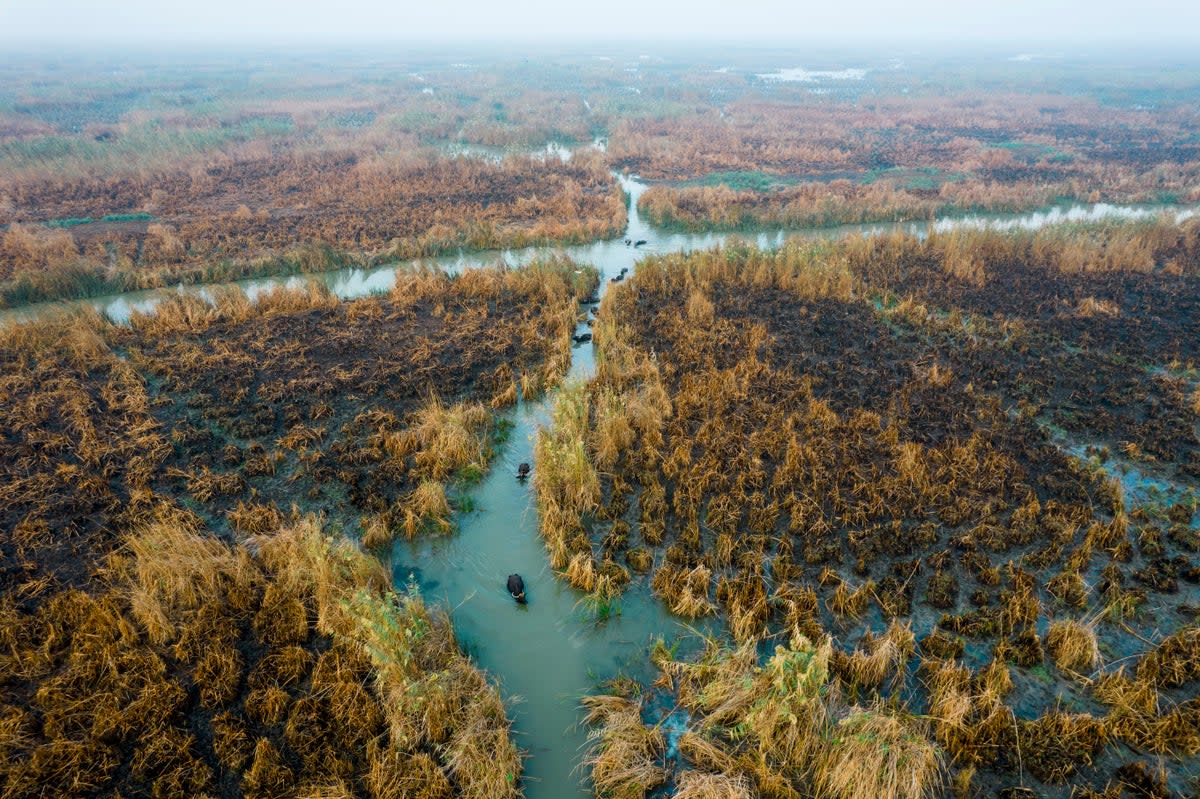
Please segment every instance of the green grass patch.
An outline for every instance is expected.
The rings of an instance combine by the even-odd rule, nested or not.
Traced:
[[[505,417],[501,417],[496,420],[492,430],[492,441],[494,446],[498,446],[503,444],[508,441],[515,426],[515,423]]]
[[[58,228],[67,228],[91,223],[95,221],[92,217],[84,217],[80,218],[67,218],[51,220],[44,223],[47,227]]]
[[[687,181],[682,185],[705,186],[712,186],[725,185],[732,189],[742,191],[769,192],[776,188],[797,183],[798,179],[787,176],[776,175],[760,171],[727,171],[725,172],[714,172],[697,179]]]
[[[462,485],[473,485],[479,483],[482,479],[484,475],[484,470],[478,466],[473,464],[469,464],[458,469],[455,473],[455,482]]]
[[[154,218],[152,214],[143,212],[129,213],[110,214],[102,217],[102,221],[107,222],[144,221],[148,221]]]
[[[1049,683],[1053,682],[1053,678],[1048,669],[1044,664],[1039,664],[1028,669],[1028,673],[1033,677],[1043,683]]]
[[[1042,144],[1013,140],[1009,140],[990,146],[994,149],[1003,149],[1012,152],[1014,157],[1026,163],[1034,163],[1043,159],[1053,162],[1065,163],[1074,160],[1074,156],[1051,145]]]

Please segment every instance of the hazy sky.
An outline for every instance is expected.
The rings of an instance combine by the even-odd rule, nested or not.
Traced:
[[[1195,0],[827,0],[806,3],[801,0],[593,0],[587,4],[563,0],[324,0],[0,0],[0,40],[34,45],[49,41],[102,42],[115,40],[267,42],[292,41],[398,40],[463,38],[497,40],[555,37],[638,40],[704,38],[721,39],[830,40],[847,43],[873,38],[891,41],[924,39],[1093,42],[1200,43],[1200,3]]]

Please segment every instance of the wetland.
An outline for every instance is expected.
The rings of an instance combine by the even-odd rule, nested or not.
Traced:
[[[0,795],[164,796],[677,797],[1192,796],[1199,787],[1200,455],[1200,242],[1188,111],[1181,105],[1138,116],[1091,95],[1051,110],[986,94],[973,129],[945,125],[979,86],[930,87],[920,103],[891,93],[894,78],[812,72],[848,92],[834,101],[761,77],[721,107],[735,134],[716,126],[688,91],[729,89],[723,73],[694,74],[677,62],[645,69],[645,89],[685,78],[678,93],[621,105],[602,89],[609,67],[558,62],[523,90],[562,112],[553,131],[520,100],[459,97],[447,106],[388,81],[288,110],[291,120],[198,141],[186,126],[125,157],[143,160],[136,176],[99,145],[147,135],[138,114],[78,127],[47,105],[5,100],[4,309],[0,322],[0,752]],[[901,117],[927,125],[837,152],[788,124],[849,126]],[[221,118],[242,119],[261,101],[216,82]],[[572,79],[591,87],[587,114],[556,93]],[[1095,137],[1136,118],[1149,144]],[[162,114],[164,85],[142,78],[142,103]],[[459,86],[460,68],[428,63],[420,73]],[[529,604],[515,605],[503,582],[522,574]],[[997,133],[1039,119],[1019,146]],[[859,83],[893,98],[864,108]],[[528,73],[501,61],[496,86]],[[1045,145],[1051,123],[1072,133]],[[30,153],[60,153],[37,168]]]

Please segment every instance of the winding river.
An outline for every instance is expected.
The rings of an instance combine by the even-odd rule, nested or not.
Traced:
[[[591,796],[580,763],[586,743],[586,731],[579,727],[578,699],[618,673],[646,677],[648,647],[656,637],[677,638],[687,632],[682,620],[672,616],[650,596],[646,580],[636,580],[620,600],[618,613],[601,624],[589,619],[578,603],[582,595],[553,576],[540,538],[531,486],[515,480],[516,464],[532,460],[533,438],[538,426],[547,423],[555,391],[538,401],[519,404],[507,413],[515,428],[486,478],[470,491],[475,509],[460,516],[457,535],[395,544],[391,559],[395,584],[402,587],[414,579],[427,599],[449,607],[462,646],[498,681],[511,709],[517,745],[528,752],[524,788],[529,799],[558,799]],[[607,279],[627,266],[632,272],[642,254],[710,249],[733,237],[767,247],[779,246],[790,235],[830,237],[899,230],[920,234],[957,227],[1035,228],[1056,222],[1148,218],[1168,210],[1160,206],[1068,205],[1032,213],[960,217],[908,223],[860,225],[814,230],[765,230],[756,234],[683,234],[655,230],[638,217],[636,204],[646,185],[633,178],[618,177],[632,200],[627,231],[618,239],[562,248],[534,248],[424,260],[456,271],[502,261],[516,267],[551,249],[602,269],[601,292],[609,285]],[[350,269],[319,274],[243,281],[239,284],[252,296],[278,285],[318,280],[340,297],[351,298],[391,288],[397,265],[368,270]],[[172,291],[209,292],[202,286],[136,292],[64,303],[48,303],[0,312],[0,323],[31,319],[80,304],[90,304],[115,321],[123,323],[134,309],[147,310]],[[575,347],[569,379],[587,379],[596,367],[591,345]],[[518,607],[506,593],[503,580],[511,571],[523,574],[530,604]],[[626,246],[624,239],[647,241],[643,247]],[[1195,209],[1175,210],[1179,218],[1194,215]]]
[[[790,237],[837,239],[855,234],[870,235],[898,230],[925,237],[931,229],[942,232],[958,228],[1035,229],[1058,223],[1150,219],[1172,212],[1179,222],[1199,214],[1200,208],[1165,205],[1129,205],[1065,203],[1036,211],[1007,214],[954,215],[932,220],[872,223],[816,228],[765,228],[756,232],[686,233],[657,229],[640,219],[636,202],[648,185],[633,177],[617,175],[617,180],[630,197],[630,211],[626,231],[621,237],[579,245],[561,246],[538,246],[498,251],[471,252],[369,268],[350,268],[319,273],[248,279],[232,283],[243,288],[251,297],[280,285],[297,286],[314,281],[322,283],[343,300],[391,289],[397,269],[417,264],[438,265],[452,272],[504,262],[517,267],[549,252],[562,252],[579,262],[595,265],[606,275],[615,275],[623,266],[632,269],[640,255],[707,250],[734,239],[755,244],[761,248],[779,247]],[[212,285],[192,285],[135,291],[60,302],[48,302],[0,310],[0,324],[31,319],[83,305],[90,305],[116,322],[126,322],[133,310],[150,310],[161,298],[177,291],[209,295]],[[625,245],[624,240],[647,242],[638,249]]]

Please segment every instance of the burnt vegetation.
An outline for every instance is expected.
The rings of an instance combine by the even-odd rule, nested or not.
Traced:
[[[521,765],[498,692],[459,650],[446,614],[426,606],[413,586],[396,594],[386,569],[364,549],[384,546],[396,535],[449,532],[455,487],[479,478],[503,429],[494,411],[555,384],[566,369],[579,303],[598,283],[595,271],[551,259],[514,271],[495,267],[455,277],[431,270],[399,275],[391,293],[345,303],[319,289],[280,290],[251,301],[237,290],[220,293],[213,304],[181,296],[122,328],[85,313],[3,330],[2,501],[4,529],[0,607],[0,787],[3,796],[39,796],[56,789],[72,795],[353,796],[516,796]]]
[[[1190,684],[1194,629],[1197,421],[1195,362],[1196,230],[1188,223],[1016,234],[963,232],[920,239],[896,235],[760,251],[745,247],[646,259],[630,282],[610,288],[595,327],[601,360],[595,380],[562,398],[554,430],[539,443],[542,527],[552,561],[575,587],[612,597],[639,578],[674,612],[688,618],[720,614],[741,651],[711,641],[698,662],[661,659],[662,678],[635,705],[652,718],[663,693],[691,711],[694,752],[678,746],[689,769],[674,782],[682,795],[709,781],[730,796],[800,796],[814,783],[829,796],[934,796],[952,782],[958,795],[1002,795],[1032,779],[1043,796],[1120,783],[1122,762],[1149,750],[1168,784],[1183,784],[1200,746]],[[814,670],[809,723],[784,745],[766,690],[788,691],[792,661]],[[608,740],[616,715],[595,711],[598,737],[592,765],[598,785],[624,750]],[[772,639],[791,643],[764,665],[752,645]],[[915,746],[900,768],[879,761],[880,751]],[[664,748],[641,750],[647,768],[662,766]]]
[[[628,223],[620,173],[649,182],[637,209],[658,228],[699,231],[826,226],[1031,210],[1065,202],[1151,203],[1144,220],[1001,232],[969,224],[754,249],[737,241],[701,253],[652,255],[601,282],[599,271],[559,255],[454,274],[418,264],[401,265],[391,290],[348,301],[321,287],[168,295],[120,326],[88,310],[0,328],[0,796],[507,798],[521,795],[521,761],[498,690],[459,648],[448,617],[383,565],[396,538],[450,534],[510,426],[500,411],[555,389],[551,418],[513,484],[531,477],[548,561],[598,624],[612,617],[626,591],[651,594],[683,622],[704,621],[714,632],[684,654],[663,639],[650,645],[647,684],[620,676],[581,702],[592,745],[580,756],[598,795],[618,799],[921,799],[932,796],[1077,799],[1188,796],[1200,789],[1200,369],[1200,222],[1179,207],[1200,201],[1197,86],[1141,63],[965,61],[936,55],[806,72],[779,53],[732,58],[618,53],[521,60],[485,53],[469,65],[426,53],[331,62],[280,55],[280,69],[72,59],[41,66],[0,59],[0,305],[382,263],[468,251],[614,239]],[[595,345],[595,375],[561,387],[576,346]],[[631,229],[622,254],[656,252],[667,238]],[[576,327],[607,289],[589,332]]]

